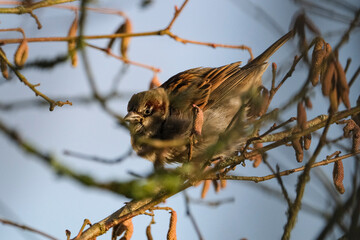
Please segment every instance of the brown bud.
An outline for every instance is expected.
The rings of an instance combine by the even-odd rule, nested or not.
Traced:
[[[299,102],[297,106],[297,122],[299,127],[303,130],[306,128],[307,114],[302,102]]]
[[[302,139],[300,138],[296,138],[292,140],[292,145],[294,149],[296,154],[296,158],[298,162],[302,162],[303,160],[303,152]]]
[[[169,229],[167,235],[167,240],[175,240],[177,239],[176,232],[177,215],[176,211],[173,210],[171,213],[170,221],[169,225]]]
[[[194,109],[194,123],[193,130],[195,134],[200,135],[201,135],[203,123],[204,122],[204,118],[202,109],[195,105],[193,105]]]
[[[212,180],[204,180],[203,183],[203,188],[201,194],[201,198],[203,199],[205,198],[208,191],[210,187],[211,181]]]
[[[335,65],[333,61],[331,61],[328,65],[326,70],[322,79],[322,91],[323,95],[328,96],[330,93],[331,89],[335,88],[334,87],[332,83],[333,82],[333,78],[335,73]]]
[[[73,67],[76,67],[78,62],[78,59],[76,49],[76,40],[71,40],[69,41],[68,42],[68,53],[71,58],[71,62]],[[78,27],[78,18],[77,11],[75,17],[69,29],[68,33],[68,37],[75,37],[77,33]]]
[[[154,74],[154,75],[150,83],[149,88],[149,89],[153,89],[159,87],[161,84],[158,78],[157,74]]]
[[[25,39],[23,39],[15,53],[14,59],[15,63],[18,67],[22,67],[25,63],[28,57],[29,48],[28,47],[27,40]]]
[[[277,65],[274,61],[272,64],[272,71],[276,72],[277,69]]]
[[[304,136],[304,149],[307,150],[310,148],[311,142],[311,138],[312,138],[311,134],[308,134]]]
[[[339,193],[342,194],[346,191],[345,190],[343,183],[344,177],[344,169],[343,165],[342,160],[341,160],[334,162],[333,175],[333,181],[336,188]]]

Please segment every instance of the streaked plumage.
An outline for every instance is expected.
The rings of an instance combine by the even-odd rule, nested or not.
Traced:
[[[180,139],[187,139],[193,135],[194,105],[198,106],[203,111],[204,117],[201,136],[196,136],[192,151],[192,161],[204,161],[209,147],[217,142],[219,135],[224,132],[242,105],[241,96],[252,88],[261,87],[261,77],[268,65],[266,61],[272,54],[295,34],[291,31],[278,40],[262,54],[243,67],[237,62],[216,68],[195,68],[177,74],[164,83],[160,87],[133,95],[128,104],[128,114],[124,119],[130,123],[132,140],[132,145],[137,154],[154,162],[186,162],[189,157],[189,144],[173,147],[157,148],[144,143],[139,143],[138,139],[142,137],[153,139],[169,140]],[[228,155],[235,151],[234,147],[226,146],[212,153],[212,156]],[[230,144],[236,147],[240,140]]]

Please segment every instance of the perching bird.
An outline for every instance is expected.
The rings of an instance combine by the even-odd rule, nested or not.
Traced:
[[[221,136],[240,118],[239,109],[246,104],[242,98],[246,93],[261,86],[261,78],[268,65],[267,59],[295,34],[293,30],[282,37],[256,58],[243,67],[240,67],[240,61],[216,68],[194,68],[177,74],[157,88],[142,92],[133,95],[128,104],[128,113],[123,120],[130,122],[132,145],[137,154],[157,164],[192,161],[205,161],[210,157],[233,155],[244,137],[238,136],[233,137],[225,144],[217,144]],[[200,126],[196,126],[198,117],[201,121]]]

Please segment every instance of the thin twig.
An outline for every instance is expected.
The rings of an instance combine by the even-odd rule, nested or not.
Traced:
[[[48,234],[36,229],[25,225],[19,224],[9,220],[0,218],[0,222],[4,224],[10,225],[25,230],[36,233],[49,239],[53,240],[57,240],[56,238]]]
[[[185,203],[186,214],[190,219],[195,230],[198,236],[199,240],[200,240],[204,239],[202,235],[199,227],[192,213],[191,214],[190,205],[190,201],[189,197],[186,192],[187,191],[184,191]]]
[[[309,180],[310,171],[314,163],[322,148],[326,142],[326,137],[333,118],[333,114],[330,114],[327,120],[326,124],[317,146],[313,154],[306,164],[302,174],[299,176],[296,191],[296,197],[291,207],[288,208],[288,219],[286,225],[285,223],[284,231],[282,236],[282,240],[286,240],[290,239],[290,235],[296,223],[297,216],[299,212],[301,207],[301,203],[305,190],[306,185]]]
[[[27,86],[34,92],[36,96],[39,96],[46,100],[50,105],[49,111],[50,109],[50,111],[54,110],[55,106],[57,106],[61,107],[64,105],[72,105],[72,103],[70,101],[66,100],[65,102],[61,101],[56,101],[50,98],[35,88],[39,86],[39,84],[32,84],[18,71],[16,67],[12,65],[4,54],[0,51],[0,56],[12,70],[16,75],[21,82],[22,82]]]
[[[353,76],[349,82],[349,86],[350,88],[355,81],[356,80],[360,73],[360,65],[355,72]]]
[[[121,162],[127,158],[132,154],[132,149],[131,147],[128,151],[121,156],[111,160],[109,159],[105,159],[100,157],[94,156],[89,155],[72,151],[66,150],[65,149],[64,154],[70,156],[87,160],[103,163],[108,164],[113,164]]]
[[[283,195],[288,204],[289,209],[292,205],[292,203],[290,199],[287,191],[283,183],[282,179],[280,175],[279,167],[277,164],[276,169],[277,167],[276,173],[275,171],[268,162],[264,156],[263,161],[268,167],[273,174],[274,175],[275,175],[278,182],[281,188],[282,192]]]
[[[0,13],[15,14],[24,14],[29,13],[36,9],[50,6],[59,4],[73,2],[77,0],[42,0],[44,1],[36,2],[35,3],[25,6],[22,5],[20,6],[9,8],[0,8]]]
[[[277,174],[280,176],[286,176],[294,173],[303,171],[305,169],[305,165],[301,167],[282,171],[278,173],[265,176],[260,177],[254,176],[242,176],[224,175],[226,176],[219,175],[215,175],[207,177],[204,179],[215,180],[231,180],[248,181],[257,182],[255,183],[266,181],[275,178]],[[319,162],[317,162],[311,165],[311,168],[327,165],[334,162],[352,157],[358,154],[360,154],[360,150],[356,152],[347,154],[331,159],[326,159]]]
[[[129,60],[130,59],[125,59],[125,58],[115,54],[110,50],[108,49],[99,47],[92,44],[86,43],[85,43],[87,46],[104,52],[108,55],[113,57],[126,63],[129,64],[137,66],[144,68],[149,69],[156,73],[160,72],[161,70],[158,68],[152,66],[137,62]]]

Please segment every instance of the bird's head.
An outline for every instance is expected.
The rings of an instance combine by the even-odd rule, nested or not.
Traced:
[[[163,88],[157,88],[151,90],[138,93],[133,95],[129,102],[127,107],[128,113],[125,117],[124,120],[130,123],[130,126],[132,134],[141,135],[149,137],[154,136],[159,133],[159,131],[164,120],[168,117],[169,111],[169,103],[168,96],[166,92]]]

